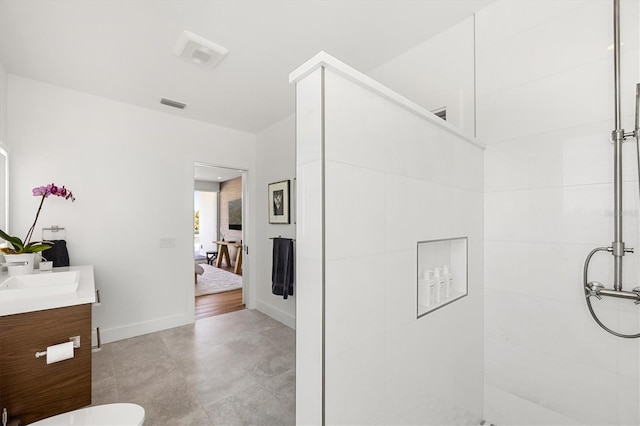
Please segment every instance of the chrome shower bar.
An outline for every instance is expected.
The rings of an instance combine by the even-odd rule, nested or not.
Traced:
[[[614,0],[614,84],[615,88],[614,101],[615,129],[612,133],[612,140],[614,144],[614,240],[612,244],[614,260],[614,290],[622,290],[622,258],[625,252],[625,245],[622,240],[623,236],[623,227],[622,214],[623,210],[622,201],[622,143],[624,140],[624,131],[621,127],[620,74],[620,32],[619,19],[620,13],[619,4],[619,0]]]
[[[583,272],[583,288],[587,305],[592,316],[598,325],[608,332],[619,337],[628,338],[639,338],[640,334],[622,334],[608,328],[600,321],[593,309],[591,301],[592,296],[602,300],[602,296],[633,300],[636,305],[640,305],[640,287],[636,287],[631,291],[624,291],[622,282],[623,272],[623,256],[627,253],[633,253],[633,248],[626,248],[623,239],[622,201],[623,193],[622,188],[623,184],[622,175],[622,144],[627,137],[635,137],[638,149],[638,161],[639,191],[640,191],[640,83],[636,85],[636,111],[634,131],[627,133],[622,129],[621,120],[620,95],[620,4],[619,0],[613,0],[614,32],[614,101],[615,128],[610,135],[614,150],[614,240],[610,247],[600,247],[591,251],[586,259]],[[610,252],[614,257],[614,274],[613,289],[607,289],[604,284],[594,281],[588,282],[588,270],[591,259],[596,252]]]
[[[614,14],[614,59],[614,101],[615,129],[614,134],[621,129],[620,86],[620,48],[621,44],[620,37],[620,13],[619,0],[614,0],[613,8]]]

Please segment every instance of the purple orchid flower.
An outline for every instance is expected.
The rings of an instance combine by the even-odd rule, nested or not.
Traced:
[[[72,192],[66,189],[65,186],[59,187],[52,183],[45,186],[41,186],[33,188],[32,191],[33,196],[41,196],[42,198],[38,209],[36,215],[35,219],[25,238],[24,242],[25,246],[29,244],[42,208],[45,198],[47,198],[51,195],[59,196],[65,199],[70,199],[72,202],[76,200]]]

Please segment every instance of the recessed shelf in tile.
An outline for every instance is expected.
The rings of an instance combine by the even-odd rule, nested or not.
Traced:
[[[417,317],[419,318],[433,311],[460,299],[468,294],[467,273],[467,237],[460,237],[427,241],[421,241],[417,243],[417,263],[418,267],[417,274]]]

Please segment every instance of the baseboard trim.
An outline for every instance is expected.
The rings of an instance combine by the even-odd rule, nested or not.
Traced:
[[[281,310],[259,300],[256,303],[256,309],[261,312],[295,330],[296,324],[295,316]]]
[[[138,336],[177,327],[190,324],[194,322],[193,316],[186,314],[182,314],[131,324],[113,328],[104,328],[94,322],[93,327],[100,327],[101,343],[105,344]]]
[[[93,327],[100,327],[101,342],[104,344],[139,336],[168,329],[186,325],[194,323],[194,319],[193,315],[183,314],[172,316],[111,328],[105,328],[94,322]],[[274,307],[261,301],[257,301],[256,306],[257,310],[284,324],[295,330],[295,316]]]

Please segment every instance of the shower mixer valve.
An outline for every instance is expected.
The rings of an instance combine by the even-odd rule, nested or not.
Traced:
[[[585,294],[587,298],[593,296],[600,300],[603,298],[599,294],[600,290],[604,289],[606,287],[601,283],[597,282],[593,281],[595,282],[589,282],[585,287]]]

